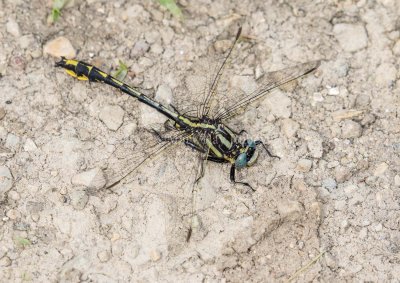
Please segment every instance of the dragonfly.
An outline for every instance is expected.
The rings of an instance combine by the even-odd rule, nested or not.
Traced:
[[[230,164],[230,181],[236,184],[242,184],[253,190],[255,189],[247,182],[237,180],[236,171],[253,165],[256,161],[261,147],[270,157],[275,157],[262,140],[248,138],[244,140],[240,137],[246,130],[236,131],[228,125],[229,120],[246,110],[247,107],[271,92],[315,71],[320,66],[320,61],[311,61],[280,70],[265,74],[259,86],[252,93],[239,95],[235,93],[229,94],[229,90],[224,92],[223,99],[219,100],[221,92],[220,87],[223,83],[221,78],[228,64],[233,51],[241,36],[242,29],[240,27],[224,58],[216,69],[216,74],[206,83],[202,94],[198,96],[199,103],[190,110],[184,111],[172,105],[165,105],[146,95],[138,88],[130,86],[109,74],[90,64],[80,61],[63,57],[56,63],[56,67],[64,68],[67,74],[79,80],[104,83],[113,87],[149,106],[165,116],[167,120],[165,128],[169,134],[165,135],[159,131],[153,129],[151,133],[157,137],[159,142],[138,153],[141,158],[135,157],[137,162],[129,165],[120,172],[114,172],[113,177],[108,177],[106,187],[110,188],[118,184],[130,175],[147,160],[155,156],[173,144],[182,143],[197,152],[200,156],[201,172],[197,178],[196,183],[203,175],[203,164],[207,161]]]

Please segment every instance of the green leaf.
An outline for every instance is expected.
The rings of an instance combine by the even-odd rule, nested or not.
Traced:
[[[171,12],[171,14],[175,16],[177,18],[181,20],[182,18],[183,20],[183,14],[181,10],[177,5],[175,1],[176,0],[158,0],[159,3]]]
[[[70,0],[53,0],[53,2],[51,14],[49,18],[50,23],[52,23],[56,22],[59,18],[61,14],[61,9],[63,9],[68,2]]]
[[[114,74],[112,75],[116,78],[121,81],[123,81],[125,78],[128,72],[128,66],[121,61],[119,59],[119,64],[118,68]]]
[[[22,237],[16,237],[15,239],[15,243],[19,246],[23,248],[27,247],[27,246],[31,245],[31,244],[30,240]]]

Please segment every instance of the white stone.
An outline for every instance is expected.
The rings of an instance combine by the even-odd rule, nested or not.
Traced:
[[[388,164],[384,162],[383,162],[379,164],[378,165],[375,169],[374,174],[374,176],[379,176],[377,177],[384,175],[384,174],[388,168]]]
[[[84,209],[89,199],[89,197],[87,193],[83,190],[73,190],[70,194],[71,204],[76,210],[80,210]]]
[[[345,120],[341,128],[341,134],[342,138],[357,138],[361,136],[362,132],[362,128],[360,124],[354,121],[350,120]]]
[[[20,28],[18,24],[15,20],[11,19],[10,18],[6,24],[6,31],[15,37],[20,37],[21,35],[21,33]]]
[[[31,152],[37,150],[37,146],[36,145],[32,139],[28,138],[25,143],[24,146],[24,150],[28,152]]]
[[[82,185],[89,188],[102,188],[106,184],[106,180],[104,176],[103,171],[99,168],[95,168],[88,171],[73,176],[71,180],[72,184],[77,185]]]
[[[394,179],[394,183],[396,187],[400,187],[400,175],[395,175]]]
[[[172,103],[173,99],[173,94],[171,88],[167,85],[162,84],[162,85],[159,86],[155,95],[155,100],[159,102],[164,105],[168,105]]]
[[[333,31],[334,34],[339,43],[344,50],[349,52],[353,52],[367,47],[368,43],[368,38],[364,25],[355,24],[339,23],[334,26]]]
[[[46,43],[44,47],[44,53],[48,54],[55,57],[59,57],[64,56],[68,58],[75,58],[76,56],[76,52],[70,41],[67,38],[63,37],[59,37],[57,38],[52,40]]]
[[[20,138],[17,136],[11,133],[10,132],[7,136],[5,144],[5,147],[11,149],[16,149],[18,146],[20,142]]]
[[[152,250],[150,253],[150,259],[154,262],[155,262],[161,259],[161,255],[160,251],[159,251],[155,249],[156,250]]]
[[[338,87],[335,87],[327,86],[328,91],[328,95],[335,96],[339,95],[340,93],[340,91]]]
[[[118,128],[122,125],[124,116],[124,111],[120,106],[116,105],[113,106],[109,105],[101,109],[99,116],[100,120],[110,129],[114,131],[118,130]]]
[[[107,262],[111,257],[111,255],[109,251],[102,251],[98,253],[97,256],[101,262]]]
[[[312,133],[308,136],[306,136],[306,140],[308,149],[310,153],[313,158],[321,158],[323,154],[323,141],[319,134],[315,133]]]

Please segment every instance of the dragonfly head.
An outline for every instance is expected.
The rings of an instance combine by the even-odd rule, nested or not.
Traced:
[[[258,152],[256,147],[256,143],[252,140],[248,139],[244,142],[243,146],[243,150],[237,157],[235,161],[235,167],[238,169],[244,168],[246,166],[252,166],[255,162],[258,156]]]

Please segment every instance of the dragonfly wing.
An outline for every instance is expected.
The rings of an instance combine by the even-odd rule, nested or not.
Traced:
[[[311,62],[304,63],[294,66],[277,71],[275,71],[265,74],[257,83],[258,87],[247,95],[245,91],[239,92],[231,91],[231,95],[226,97],[220,102],[220,106],[214,114],[213,118],[225,120],[230,118],[244,111],[247,106],[275,90],[279,88],[283,88],[288,85],[295,82],[298,79],[316,70],[320,64],[320,61],[309,61]]]
[[[161,133],[163,140],[162,140],[153,133],[144,130],[141,134],[140,140],[133,149],[129,146],[128,148],[123,145],[119,146],[111,156],[108,161],[107,168],[105,169],[94,177],[92,182],[91,187],[111,188],[118,184],[124,182],[129,183],[135,176],[134,172],[143,164],[153,158],[155,158],[164,152],[172,148],[173,146],[178,144],[188,137],[187,133],[175,131],[170,131],[165,133]]]

